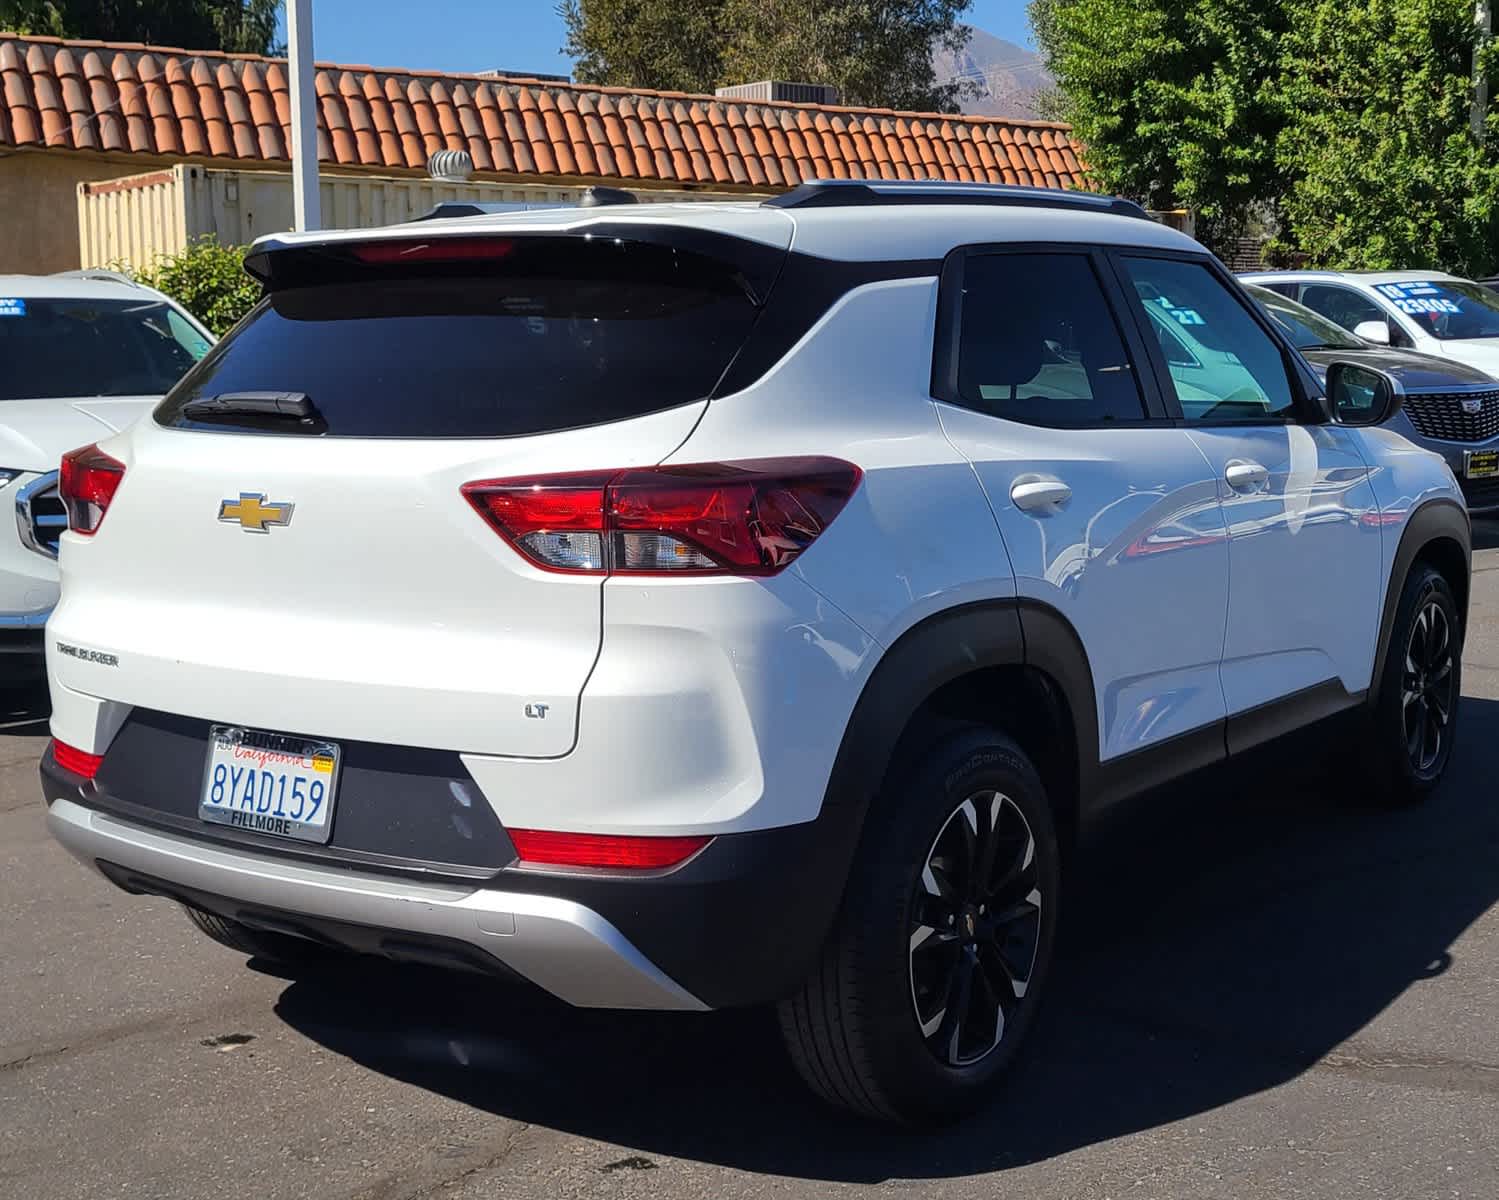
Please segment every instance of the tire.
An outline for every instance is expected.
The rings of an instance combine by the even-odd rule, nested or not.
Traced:
[[[1380,798],[1398,803],[1420,803],[1437,787],[1451,758],[1457,732],[1461,686],[1462,629],[1456,603],[1447,580],[1431,566],[1419,563],[1412,569],[1403,587],[1372,715],[1372,741],[1374,754],[1367,756],[1373,789]]]
[[[839,916],[818,964],[799,992],[779,1005],[780,1025],[793,1062],[805,1081],[827,1102],[866,1117],[911,1125],[939,1124],[971,1112],[988,1100],[1014,1060],[1034,1017],[1053,952],[1060,876],[1058,843],[1048,799],[1034,766],[1012,740],[992,730],[969,730],[951,735],[891,772],[880,800],[870,813]],[[979,857],[992,844],[990,882],[1005,881],[997,890],[985,885]],[[993,910],[1002,904],[1010,921],[996,927]],[[965,1010],[962,1022],[946,1014]]]
[[[241,953],[289,966],[311,966],[337,958],[339,951],[299,937],[251,928],[237,921],[184,904],[183,908],[190,921],[203,933],[215,942]]]

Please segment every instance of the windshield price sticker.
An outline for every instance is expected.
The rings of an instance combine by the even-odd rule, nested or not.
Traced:
[[[24,317],[26,313],[26,303],[24,299],[18,298],[0,298],[0,318],[7,317]]]
[[[1400,311],[1412,315],[1433,315],[1456,314],[1461,312],[1460,306],[1451,300],[1441,299],[1399,299],[1394,301]]]
[[[1440,297],[1440,289],[1431,283],[1406,285],[1394,284],[1377,285],[1377,290],[1394,303],[1400,311],[1409,315],[1436,315],[1459,314],[1463,311],[1456,302]]]

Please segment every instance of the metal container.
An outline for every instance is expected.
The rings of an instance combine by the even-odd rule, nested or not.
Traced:
[[[205,233],[225,244],[244,245],[263,234],[292,228],[292,185],[290,171],[244,171],[178,165],[171,168],[103,182],[79,183],[78,194],[81,262],[85,268],[121,264],[147,268],[159,256],[178,252]],[[462,200],[512,205],[518,210],[576,204],[587,187],[324,174],[320,175],[322,219],[327,228],[375,227],[417,218],[441,201]],[[748,198],[734,194],[641,189],[636,191],[643,202]]]

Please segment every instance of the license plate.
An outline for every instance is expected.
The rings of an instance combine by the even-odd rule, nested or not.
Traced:
[[[215,725],[210,728],[208,759],[199,810],[201,820],[259,833],[321,843],[329,841],[340,755],[337,744],[232,726]]]
[[[1465,476],[1470,479],[1490,478],[1499,475],[1499,450],[1465,451]]]

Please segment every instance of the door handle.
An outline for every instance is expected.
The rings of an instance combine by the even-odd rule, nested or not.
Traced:
[[[1072,490],[1068,485],[1057,479],[1032,479],[1014,483],[1010,491],[1010,496],[1016,507],[1024,511],[1037,511],[1062,505],[1071,498]]]
[[[1268,468],[1256,462],[1244,460],[1235,460],[1228,463],[1225,469],[1224,477],[1229,486],[1236,491],[1251,491],[1256,490],[1265,484],[1269,478]]]

